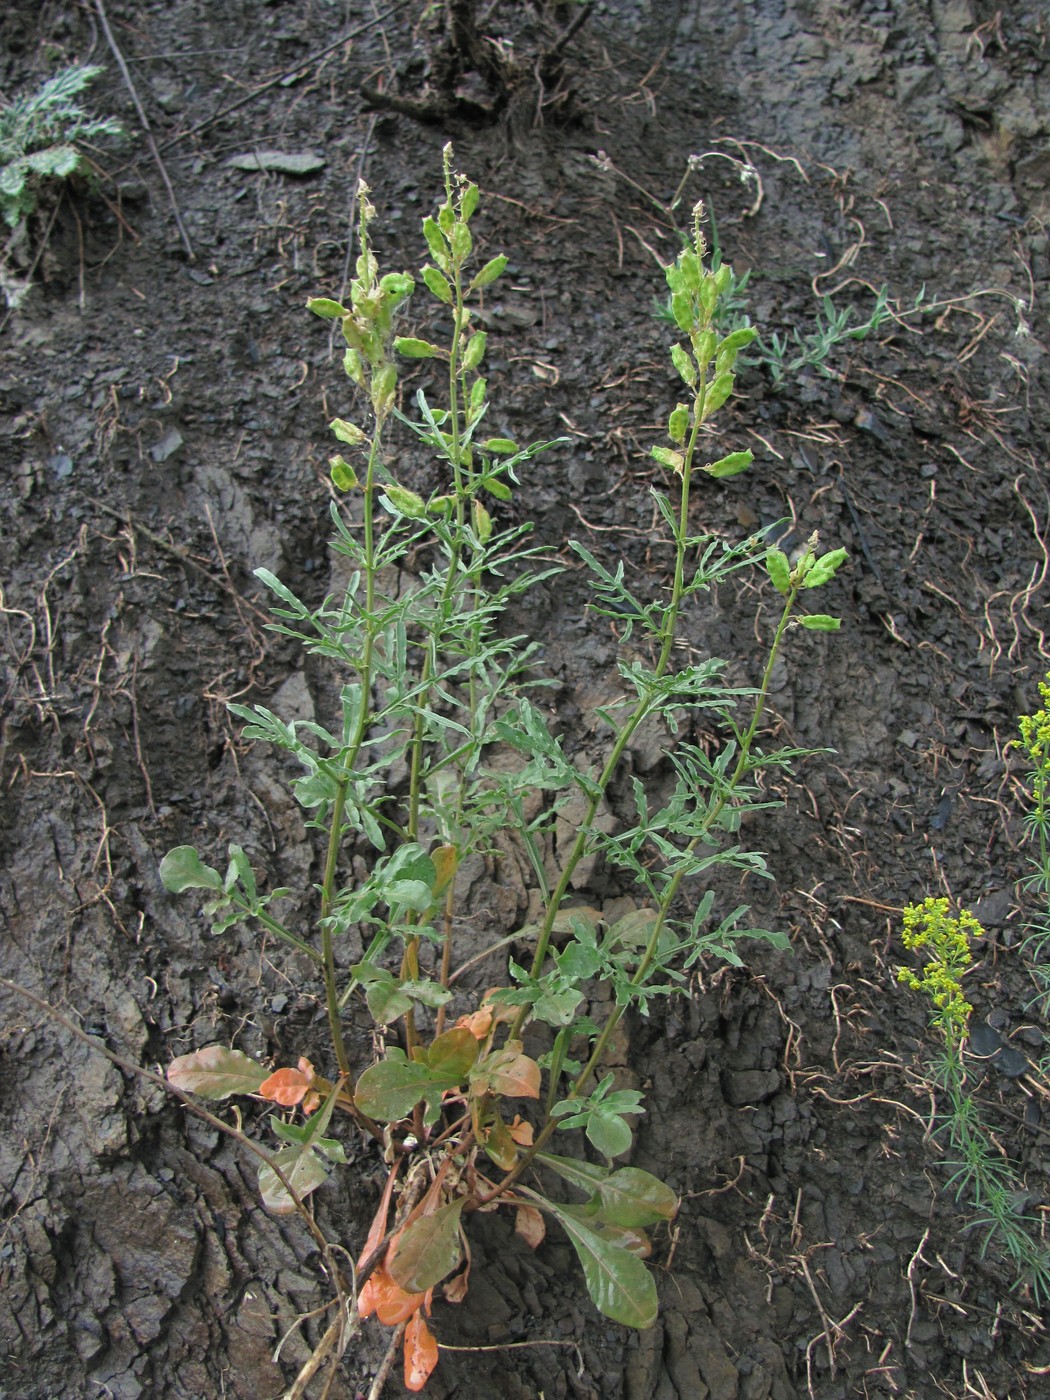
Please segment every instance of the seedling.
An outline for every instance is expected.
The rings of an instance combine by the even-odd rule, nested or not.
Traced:
[[[645,1105],[605,1061],[610,1038],[624,1014],[647,1015],[654,997],[682,993],[690,969],[705,957],[741,965],[747,939],[786,945],[783,934],[749,926],[747,905],[716,911],[718,870],[770,877],[763,858],[740,840],[744,814],[775,805],[761,789],[764,770],[788,768],[801,751],[762,747],[762,721],[774,666],[793,629],[835,630],[838,620],[803,606],[843,565],[845,550],[820,551],[814,535],[794,564],[760,534],[735,544],[691,531],[692,493],[749,467],[750,451],[708,452],[711,420],[733,392],[735,359],[756,333],[716,329],[733,270],[709,267],[698,205],[689,245],[665,271],[679,340],[670,353],[684,396],[668,417],[668,443],[651,450],[663,481],[651,489],[667,534],[668,584],[656,598],[643,594],[622,560],[607,564],[577,541],[568,542],[590,574],[595,609],[642,642],[619,660],[621,696],[596,713],[608,739],[600,768],[572,761],[535,698],[532,646],[500,626],[507,604],[554,572],[523,526],[500,527],[497,516],[533,457],[556,446],[487,435],[486,333],[475,322],[480,295],[504,273],[507,258],[473,259],[477,186],[457,173],[445,148],[443,201],[422,226],[429,259],[418,275],[449,321],[443,342],[395,334],[395,319],[417,283],[408,273],[380,273],[369,235],[375,213],[364,186],[359,193],[360,256],[347,300],[312,298],[309,309],[342,329],[345,372],[368,408],[359,422],[338,418],[330,425],[344,451],[332,458],[334,548],[350,562],[345,594],[309,604],[264,569],[257,574],[274,596],[275,629],[342,672],[339,713],[329,727],[234,704],[246,734],[292,753],[304,770],[293,791],[326,847],[320,887],[262,893],[248,854],[234,845],[225,875],[182,845],[161,863],[169,890],[204,889],[215,933],[247,920],[310,959],[323,990],[331,1042],[324,1074],[307,1059],[272,1071],[234,1047],[210,1045],[174,1060],[169,1079],[212,1100],[243,1094],[285,1110],[270,1117],[277,1145],[259,1183],[268,1210],[290,1211],[344,1161],[346,1131],[371,1135],[389,1164],[386,1187],[360,1258],[358,1312],[404,1330],[406,1387],[422,1389],[439,1355],[427,1318],[436,1290],[456,1304],[469,1293],[468,1221],[478,1210],[507,1209],[524,1244],[538,1247],[550,1222],[570,1238],[595,1307],[617,1323],[646,1328],[657,1318],[657,1293],[644,1259],[678,1207],[674,1192],[653,1174],[623,1164]],[[498,985],[470,993],[457,965],[458,873],[470,853],[490,851],[495,830],[513,832],[543,900],[539,919],[496,940],[485,963],[514,943]],[[673,669],[681,613],[720,583],[754,570],[769,578],[779,613],[759,682],[731,687],[717,658]],[[632,809],[611,833],[597,820],[634,735],[646,720],[666,726],[672,786],[658,802],[632,777]],[[570,895],[582,860],[598,855],[638,889],[638,907],[611,924]],[[427,497],[393,474],[387,441],[400,425],[440,463],[442,485]],[[404,359],[431,359],[445,371],[444,403],[437,407],[419,390],[411,419],[398,409]],[[365,1016],[383,1050],[370,1066],[351,1064],[343,1024]],[[571,799],[585,810],[559,868],[551,875],[549,834]],[[581,1128],[594,1159],[554,1150],[560,1133]],[[686,718],[699,715],[711,742],[704,747],[683,740]],[[414,557],[427,560],[408,587],[389,587]],[[343,948],[355,933],[365,953],[349,966]],[[295,918],[278,918],[274,903],[298,900]],[[349,854],[365,858],[366,875],[351,876]],[[598,984],[612,991],[596,1014]],[[407,774],[392,790],[392,766]]]
[[[92,118],[76,99],[104,69],[96,66],[75,66],[64,69],[43,83],[35,92],[0,106],[0,211],[9,227],[16,230],[36,208],[42,187],[51,181],[61,182],[90,171],[95,167],[81,146],[102,136],[119,137],[123,130],[113,118]]]

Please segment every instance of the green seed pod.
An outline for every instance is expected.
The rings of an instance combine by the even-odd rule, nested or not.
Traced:
[[[344,371],[350,379],[360,387],[364,388],[364,374],[360,355],[353,349],[349,349],[344,353],[343,364]]]
[[[768,575],[772,583],[779,593],[785,596],[790,592],[791,582],[791,572],[790,563],[786,555],[779,548],[772,547],[766,553],[765,562]]]
[[[451,304],[453,300],[452,288],[443,274],[435,267],[429,264],[422,268],[422,277],[429,290],[440,300],[446,304]]]
[[[808,630],[822,631],[826,632],[839,630],[841,626],[841,619],[826,615],[809,615],[801,616],[797,619],[800,624]]]
[[[678,344],[673,344],[670,351],[672,363],[685,383],[691,388],[695,389],[698,378],[697,369],[692,359],[682,346]]]
[[[691,411],[687,405],[679,403],[669,416],[668,425],[668,434],[675,443],[679,445],[684,444],[688,432],[691,425]]]
[[[396,513],[409,518],[421,518],[426,512],[426,504],[421,496],[409,489],[396,484],[390,484],[385,489],[383,498]]]
[[[464,370],[473,370],[479,365],[484,355],[487,341],[487,333],[480,331],[471,336],[464,354],[462,364]]]
[[[748,449],[732,453],[706,466],[706,470],[711,477],[718,478],[723,478],[735,475],[747,469],[753,459],[753,453]]]
[[[381,416],[388,412],[393,403],[397,382],[397,371],[393,364],[388,363],[381,366],[373,373],[371,387],[371,397],[374,409],[377,415]]]
[[[324,318],[334,318],[347,316],[348,312],[340,303],[328,298],[319,297],[315,298],[309,298],[306,304],[309,311]]]
[[[367,436],[359,427],[339,418],[331,420],[329,427],[340,441],[352,446],[358,446],[368,441]]]
[[[508,258],[501,253],[485,264],[470,284],[470,291],[474,291],[489,285],[501,275],[508,263]]]
[[[336,488],[341,491],[348,491],[357,487],[359,483],[356,473],[351,465],[347,463],[341,455],[336,455],[329,460],[331,479]]]
[[[492,532],[492,522],[489,513],[483,505],[475,499],[472,503],[475,530],[482,543],[487,542]]]

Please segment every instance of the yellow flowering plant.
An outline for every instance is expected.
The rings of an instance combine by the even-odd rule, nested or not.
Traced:
[[[964,910],[954,919],[949,913],[949,901],[945,898],[928,897],[919,905],[907,906],[904,912],[901,941],[908,951],[926,950],[928,956],[920,975],[908,967],[898,968],[898,980],[928,997],[933,1007],[933,1022],[941,1030],[950,1047],[958,1047],[965,1040],[972,1008],[962,992],[962,979],[973,963],[969,940],[984,937],[984,930],[973,915]]]
[[[983,1255],[994,1242],[1002,1247],[1017,1271],[1019,1282],[1029,1286],[1038,1303],[1050,1301],[1050,1256],[1038,1236],[1038,1221],[1022,1212],[1023,1183],[1013,1164],[1005,1156],[983,1118],[966,1068],[965,1047],[973,1007],[963,992],[963,978],[973,965],[972,941],[986,936],[978,920],[966,909],[952,916],[948,898],[927,897],[921,904],[905,907],[901,940],[907,950],[925,955],[919,972],[903,966],[898,969],[897,980],[929,999],[932,1023],[939,1033],[941,1044],[931,1067],[933,1080],[943,1094],[941,1118],[937,1131],[945,1145],[950,1175],[947,1183],[957,1202],[967,1197],[974,1211],[971,1225],[984,1231]]]

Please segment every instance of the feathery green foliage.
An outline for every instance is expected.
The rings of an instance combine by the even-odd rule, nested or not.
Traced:
[[[0,107],[0,212],[10,228],[15,228],[36,209],[41,187],[49,181],[62,181],[90,170],[91,163],[78,144],[105,136],[120,137],[124,131],[114,119],[92,117],[76,99],[104,69],[94,65],[67,67],[40,85],[37,90]]]

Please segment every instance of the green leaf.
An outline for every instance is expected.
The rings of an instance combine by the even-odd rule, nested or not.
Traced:
[[[176,894],[192,887],[220,891],[224,890],[224,881],[218,871],[202,863],[195,848],[187,845],[174,848],[161,860],[160,875],[165,888]]]
[[[798,617],[798,622],[808,630],[827,632],[838,631],[841,626],[841,619],[826,615],[808,615]]]
[[[431,358],[443,355],[441,348],[427,341],[412,337],[396,337],[394,341],[394,347],[397,352],[409,358]]]
[[[338,302],[332,299],[323,297],[309,298],[306,304],[308,310],[317,315],[324,318],[342,318],[351,313]]]
[[[627,1228],[642,1227],[656,1223],[660,1220],[672,1220],[677,1213],[679,1201],[672,1189],[650,1173],[633,1167],[624,1167],[610,1173],[597,1187],[602,1203],[602,1215],[609,1223]]]
[[[276,1115],[272,1115],[269,1120],[271,1127],[278,1138],[302,1148],[310,1148],[321,1152],[330,1161],[340,1165],[347,1165],[345,1146],[339,1140],[324,1137],[315,1130],[313,1119],[301,1125],[286,1122]]]
[[[493,437],[484,441],[481,445],[481,451],[501,455],[515,454],[519,448],[512,440],[502,437]]]
[[[208,1100],[221,1100],[236,1094],[254,1094],[270,1073],[241,1051],[218,1045],[211,1045],[173,1060],[168,1067],[166,1075],[167,1081],[184,1092],[193,1093]]]
[[[424,978],[416,980],[408,980],[401,983],[402,990],[415,1003],[434,1009],[446,1004],[451,1000],[452,994],[450,990],[441,986],[440,982]]]
[[[554,956],[561,974],[575,982],[585,982],[595,975],[602,966],[602,956],[596,947],[583,944],[575,940],[567,945],[564,950]]]
[[[363,1112],[381,1121],[394,1121],[408,1116],[419,1102],[425,1099],[430,1103],[439,1103],[443,1090],[457,1087],[460,1076],[454,1076],[422,1063],[395,1057],[393,1050],[389,1057],[365,1070],[358,1081],[354,1099]]]
[[[476,275],[472,281],[468,290],[472,292],[491,284],[502,274],[508,263],[506,255],[500,254],[488,261]]]
[[[576,1011],[584,999],[583,993],[576,987],[554,988],[544,992],[533,1002],[532,1013],[534,1018],[552,1026],[561,1027],[571,1024]]]
[[[270,1159],[283,1173],[301,1200],[325,1182],[327,1175],[325,1168],[312,1150],[293,1145],[281,1149]],[[264,1208],[275,1214],[290,1214],[296,1210],[295,1203],[269,1163],[259,1168],[258,1179]]]
[[[418,912],[426,912],[433,901],[431,888],[425,883],[419,880],[405,879],[393,881],[384,888],[384,897],[390,906],[401,905]]]
[[[768,575],[774,586],[780,594],[787,596],[790,591],[790,584],[791,567],[787,557],[779,548],[772,547],[766,552],[765,561]]]
[[[428,264],[422,270],[423,280],[430,291],[445,304],[453,304],[453,294],[451,286],[443,274],[436,268]]]
[[[426,1052],[427,1063],[432,1073],[451,1080],[455,1084],[462,1082],[469,1074],[475,1063],[479,1052],[479,1042],[467,1027],[455,1027],[435,1039]]]
[[[591,1110],[587,1117],[585,1132],[588,1139],[599,1152],[610,1158],[618,1156],[630,1149],[633,1139],[633,1133],[629,1124],[619,1114],[596,1107]]]
[[[714,478],[722,478],[735,475],[746,470],[753,460],[753,453],[748,449],[732,453],[706,466],[707,473]]]
[[[389,1026],[413,1007],[412,999],[404,991],[399,983],[392,976],[388,979],[378,980],[368,987],[366,993],[366,1003],[374,1021],[379,1025]]]
[[[645,1329],[655,1322],[658,1311],[658,1299],[653,1279],[642,1261],[632,1254],[601,1237],[567,1212],[550,1202],[545,1202],[546,1207],[558,1220],[568,1235],[582,1265],[589,1295],[600,1312],[623,1325]]]
[[[396,1251],[388,1262],[388,1271],[396,1283],[407,1292],[413,1294],[424,1293],[456,1269],[462,1257],[460,1242],[460,1218],[465,1199],[461,1196],[428,1215],[422,1215],[410,1224],[398,1238]]]

